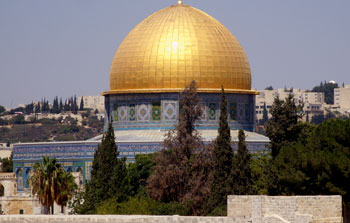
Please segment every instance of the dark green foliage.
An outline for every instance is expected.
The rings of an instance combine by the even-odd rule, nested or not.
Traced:
[[[303,126],[298,120],[302,118],[302,113],[303,105],[296,105],[292,94],[284,100],[280,100],[277,96],[274,100],[274,102],[270,111],[272,118],[267,122],[266,129],[266,133],[270,140],[270,145],[271,153],[273,158],[277,156],[279,152],[282,147],[297,140],[301,131]]]
[[[1,172],[13,172],[13,162],[12,157],[13,159],[13,155],[12,152],[10,158],[3,158],[2,160],[0,156],[0,163],[2,163],[2,167]]]
[[[24,124],[26,123],[23,115],[17,115],[13,116],[9,121],[9,124]]]
[[[151,173],[151,169],[155,164],[154,159],[153,157],[157,154],[148,154],[146,155],[136,155],[135,158],[135,162],[130,164],[128,168],[128,172],[130,184],[130,195],[133,196],[139,194],[144,194],[147,180]]]
[[[210,155],[207,154],[208,150],[206,150],[195,128],[195,123],[200,117],[202,112],[197,95],[195,82],[193,81],[180,96],[180,108],[179,121],[175,131],[170,131],[164,142],[166,150],[162,150],[156,158],[156,165],[151,176],[147,179],[147,191],[149,196],[154,199],[166,203],[179,202],[190,206],[191,214],[201,214],[202,209],[201,207],[206,199],[205,195],[209,194],[209,185],[211,162]]]
[[[254,194],[261,195],[266,195],[270,186],[269,186],[271,182],[271,161],[272,159],[270,154],[265,152],[261,152],[253,154],[250,160],[251,178],[252,183],[251,186],[252,192],[254,192]]]
[[[294,144],[284,147],[276,158],[274,164],[278,170],[278,176],[279,194],[290,195],[298,194],[303,195],[338,194],[342,195],[345,202],[350,202],[350,120],[340,120],[330,119],[321,124],[314,129],[306,140],[300,140]]]
[[[325,95],[325,102],[328,104],[334,104],[334,88],[338,88],[338,84],[329,83],[323,82],[325,83],[320,82],[322,83],[318,86],[315,86],[312,90],[312,92],[323,92]]]
[[[220,116],[218,134],[216,141],[214,142],[213,157],[214,168],[213,173],[213,181],[211,185],[211,194],[208,203],[209,208],[221,206],[225,206],[227,202],[227,195],[229,195],[231,191],[232,181],[229,181],[232,169],[233,151],[231,145],[231,141],[230,128],[228,124],[227,117],[227,103],[226,98],[224,93],[224,89],[222,89],[221,101],[220,110]],[[213,210],[208,210],[209,213]]]
[[[84,102],[83,97],[82,95],[80,103],[80,107],[79,110],[82,111],[84,110]]]
[[[37,103],[34,110],[35,113],[40,113],[41,112],[41,108],[40,103]]]
[[[275,89],[271,86],[267,87],[266,86],[265,90],[273,90]]]
[[[25,114],[29,114],[28,115],[32,113],[34,110],[34,106],[33,102],[31,103],[26,105],[25,108]]]
[[[164,203],[157,201],[153,200],[148,197],[132,197],[127,202],[117,203],[113,200],[107,200],[100,204],[97,208],[97,214],[109,214],[130,215],[189,215],[189,208],[180,203],[176,202],[168,203]]]
[[[0,115],[6,111],[5,107],[4,107],[0,105]]]
[[[266,105],[266,103],[264,103],[263,115],[262,119],[262,123],[260,124],[264,125],[269,119],[268,118],[268,111]]]
[[[245,135],[243,130],[239,130],[238,138],[239,138],[237,154],[234,156],[233,161],[232,173],[231,177],[233,181],[232,190],[233,194],[238,195],[246,195],[253,194],[252,185],[252,172],[250,166],[250,162],[251,156],[249,153],[245,140]]]
[[[96,207],[102,202],[111,199],[118,203],[126,200],[129,193],[129,186],[126,168],[125,158],[121,159],[117,158],[119,154],[115,141],[114,130],[110,122],[108,130],[104,135],[101,143],[95,153],[91,174],[91,180],[86,185],[85,192],[83,196],[84,203],[75,203],[74,212],[80,214],[89,214],[96,213]]]

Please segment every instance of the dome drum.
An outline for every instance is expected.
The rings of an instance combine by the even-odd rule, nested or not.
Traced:
[[[158,129],[161,130],[172,129],[177,122],[179,111],[179,93],[149,93],[137,94],[123,94],[106,96],[106,111],[109,118],[106,122],[112,121],[113,125],[116,130]],[[243,94],[238,94],[226,93],[227,100],[228,122],[231,129],[244,129],[250,131],[254,131],[255,115],[255,95]],[[221,95],[209,93],[198,93],[203,112],[201,119],[196,124],[197,129],[217,129],[219,120]]]

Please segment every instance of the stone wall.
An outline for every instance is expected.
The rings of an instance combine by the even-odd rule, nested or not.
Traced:
[[[13,196],[17,194],[17,186],[16,177],[15,173],[0,173],[0,186],[1,184],[4,188],[4,196]]]
[[[228,217],[235,217],[236,221],[239,222],[273,223],[277,222],[304,223],[321,223],[325,222],[340,223],[342,222],[342,200],[341,196],[233,196],[228,196]]]
[[[78,223],[93,223],[91,222],[100,223],[108,222],[129,223],[233,223],[235,222],[233,218],[221,217],[194,217],[172,216],[131,216],[113,215],[115,216],[107,215],[101,216],[93,215],[77,216],[79,215],[67,216],[62,215],[60,216],[56,216],[42,215],[38,216],[28,215],[23,215],[1,216],[0,214],[0,222],[13,223],[18,223],[22,222],[31,223],[50,223],[48,222],[63,223],[71,222]]]
[[[10,215],[14,215],[22,213],[31,215],[34,214],[40,214],[41,212],[41,206],[37,199],[32,198],[34,197],[18,196],[8,196],[6,197],[0,197],[0,201],[1,209],[2,214]],[[0,222],[7,222],[2,220],[0,217]]]

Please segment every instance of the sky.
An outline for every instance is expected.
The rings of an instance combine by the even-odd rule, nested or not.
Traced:
[[[51,101],[56,96],[66,98],[75,95],[97,95],[109,89],[109,71],[114,54],[121,42],[132,28],[152,13],[176,3],[176,0],[55,0],[0,0],[0,106],[15,107],[19,104],[25,104],[45,98]],[[236,37],[243,47],[248,57],[252,73],[252,87],[259,90],[271,85],[276,88],[290,87],[309,89],[323,81],[334,80],[339,83],[350,84],[350,0],[201,0],[183,0],[183,2],[206,12],[224,24]]]

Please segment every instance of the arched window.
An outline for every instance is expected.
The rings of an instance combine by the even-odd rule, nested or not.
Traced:
[[[5,189],[3,185],[1,183],[0,186],[0,197],[4,196],[5,194]],[[1,213],[1,212],[0,211],[0,213]]]
[[[72,172],[72,167],[68,167],[66,171],[67,172]]]
[[[31,170],[29,167],[27,170],[26,168],[24,179],[25,179],[24,182],[26,188],[30,187],[29,186],[28,180],[29,180],[31,174]]]
[[[17,182],[18,188],[19,190],[23,190],[24,189],[23,186],[23,172],[21,168],[19,168],[16,173],[17,177]]]

